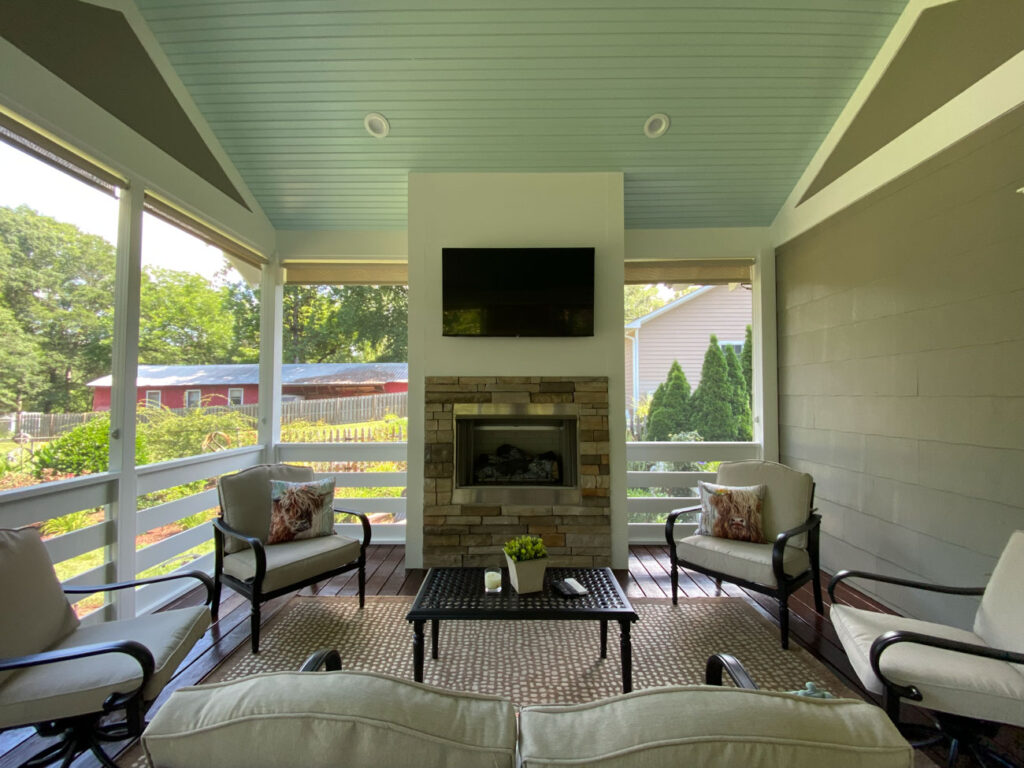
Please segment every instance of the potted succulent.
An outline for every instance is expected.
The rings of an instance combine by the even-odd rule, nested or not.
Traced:
[[[519,594],[542,591],[544,576],[548,560],[546,548],[541,537],[533,535],[522,535],[509,540],[504,545],[504,551],[508,565],[511,584]]]

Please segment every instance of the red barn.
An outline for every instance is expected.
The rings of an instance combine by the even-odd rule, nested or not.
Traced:
[[[257,403],[259,367],[255,364],[224,364],[220,365],[139,365],[136,383],[138,403],[173,408],[197,407],[201,405],[248,405]],[[287,364],[282,366],[282,395],[289,399],[309,400],[408,391],[408,363],[319,363],[315,364]],[[94,389],[93,411],[110,410],[112,377],[108,375],[88,383]]]

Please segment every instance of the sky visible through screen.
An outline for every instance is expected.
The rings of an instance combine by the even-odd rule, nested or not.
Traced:
[[[0,206],[14,208],[24,204],[42,214],[73,225],[85,232],[97,235],[116,245],[118,204],[116,200],[33,158],[5,143],[0,142]],[[176,228],[147,214],[144,218],[142,257],[142,265],[197,273],[215,283],[214,276],[227,264],[220,250],[205,244]],[[230,281],[240,281],[241,277],[233,268],[226,277]]]

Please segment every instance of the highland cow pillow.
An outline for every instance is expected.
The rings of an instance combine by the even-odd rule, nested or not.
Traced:
[[[334,519],[333,502],[335,483],[334,478],[325,478],[319,480],[299,483],[271,480],[271,513],[270,528],[267,545],[334,534]]]
[[[762,502],[765,489],[765,485],[729,487],[700,481],[699,486],[701,513],[697,534],[757,543],[765,543],[762,522]]]

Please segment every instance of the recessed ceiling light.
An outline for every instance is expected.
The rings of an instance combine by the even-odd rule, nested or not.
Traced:
[[[1023,187],[1016,189],[1016,193],[1020,194],[1024,194],[1024,187]]]
[[[644,134],[649,138],[657,138],[665,134],[669,128],[670,124],[670,119],[666,114],[660,113],[656,113],[648,117],[644,124]]]
[[[368,133],[378,139],[384,138],[389,135],[390,127],[389,122],[385,116],[379,113],[374,112],[366,115],[364,119],[364,126]]]

